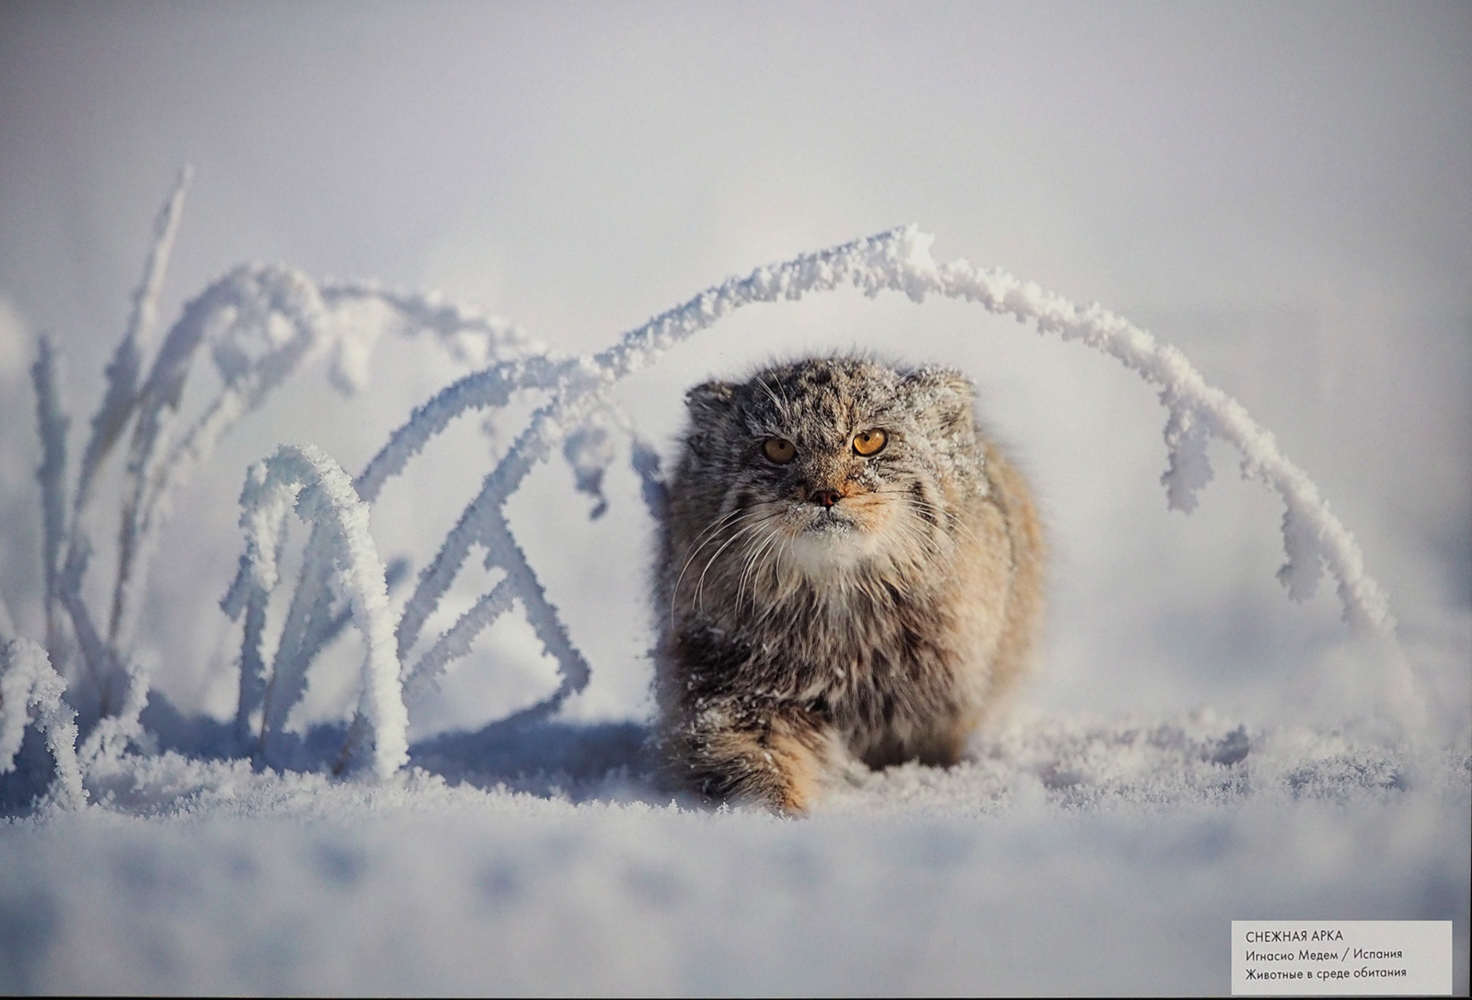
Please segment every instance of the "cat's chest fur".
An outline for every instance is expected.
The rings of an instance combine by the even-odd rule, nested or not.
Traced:
[[[844,732],[888,725],[907,726],[954,707],[953,653],[945,639],[954,632],[950,609],[935,595],[936,581],[877,581],[860,579],[798,585],[761,608],[736,606],[692,624],[678,639],[681,657],[701,666],[691,673],[692,693],[708,699],[768,700],[806,705]]]

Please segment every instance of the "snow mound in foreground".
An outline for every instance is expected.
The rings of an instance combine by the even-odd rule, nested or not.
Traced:
[[[196,746],[127,758],[88,779],[95,806],[44,820],[12,820],[0,833],[0,989],[51,992],[420,992],[893,993],[1226,992],[1231,919],[1456,919],[1456,989],[1466,991],[1472,755],[1466,747],[1420,752],[1334,731],[1248,728],[1208,714],[1104,720],[1070,716],[1020,721],[975,747],[975,759],[946,772],[912,765],[857,778],[802,822],[741,808],[713,811],[674,802],[654,784],[638,724],[547,724],[446,735],[413,747],[410,768],[387,783],[331,780],[320,773],[255,772],[245,761],[209,759],[196,726]]]

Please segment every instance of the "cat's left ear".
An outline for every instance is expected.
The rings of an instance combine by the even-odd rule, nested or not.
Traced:
[[[956,369],[927,366],[910,371],[901,378],[900,388],[913,410],[921,415],[924,420],[944,432],[971,428],[974,422],[973,411],[975,392],[973,383]]]
[[[690,389],[686,394],[687,407],[693,417],[721,414],[730,409],[736,388],[732,383],[718,381],[710,381]]]

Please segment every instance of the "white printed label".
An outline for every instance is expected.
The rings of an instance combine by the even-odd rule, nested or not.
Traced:
[[[1452,988],[1452,922],[1448,921],[1338,921],[1280,920],[1272,921],[1232,921],[1232,995],[1450,995]]]

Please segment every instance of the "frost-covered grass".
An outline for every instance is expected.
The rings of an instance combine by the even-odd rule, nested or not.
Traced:
[[[42,339],[34,367],[46,634],[23,637],[0,601],[0,854],[0,987],[25,991],[393,992],[1220,992],[1227,984],[1227,931],[1231,918],[1456,919],[1458,988],[1465,990],[1472,762],[1465,719],[1435,704],[1399,645],[1389,598],[1314,483],[1230,395],[1209,385],[1179,352],[1099,305],[1081,307],[1005,272],[931,258],[931,237],[909,226],[760,268],[702,291],[586,356],[561,356],[508,323],[429,296],[314,278],[279,266],[242,266],[207,286],[155,344],[157,302],[189,177],[185,171],[167,202],[73,478],[65,376],[53,344]],[[675,801],[653,780],[640,719],[579,724],[557,714],[606,664],[589,661],[548,592],[506,509],[535,466],[560,454],[600,518],[615,465],[625,462],[650,513],[663,503],[658,456],[611,389],[677,345],[751,304],[788,302],[843,288],[963,301],[1103,352],[1150,383],[1164,408],[1166,502],[1188,513],[1213,475],[1206,448],[1213,438],[1236,448],[1243,472],[1280,496],[1288,594],[1306,598],[1324,570],[1336,581],[1351,659],[1375,676],[1343,719],[1310,727],[1207,712],[1119,718],[1023,714],[975,743],[973,759],[950,771],[904,766],[837,789],[808,822]],[[233,719],[181,714],[151,682],[138,635],[160,541],[187,482],[226,435],[316,356],[343,391],[363,385],[374,345],[386,337],[424,336],[468,370],[417,408],[355,476],[315,445],[281,445],[248,472],[241,492],[236,577],[217,581],[237,654],[220,664],[238,691]],[[387,483],[408,474],[426,446],[471,412],[483,415],[497,442],[479,487],[406,588],[406,560],[380,553],[371,516]],[[491,626],[508,615],[523,619],[556,672],[555,687],[509,717],[411,742],[410,713]],[[302,719],[302,706],[330,648],[356,635],[362,661],[346,719]],[[214,376],[192,409],[183,403],[207,354]]]

